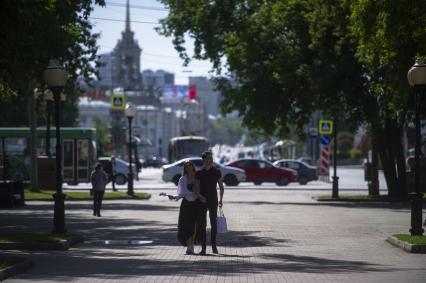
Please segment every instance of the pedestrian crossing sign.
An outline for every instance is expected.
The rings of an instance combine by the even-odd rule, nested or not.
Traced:
[[[333,121],[329,120],[320,120],[319,123],[319,133],[323,135],[331,135],[333,132]]]
[[[111,108],[116,109],[124,109],[125,107],[125,97],[122,95],[112,95],[111,98]]]

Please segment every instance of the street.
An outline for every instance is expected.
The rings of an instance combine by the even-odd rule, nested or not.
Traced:
[[[364,172],[362,166],[354,166],[350,167],[338,167],[337,174],[339,177],[339,188],[343,191],[358,191],[358,194],[362,194],[367,193],[367,182],[364,181]],[[161,178],[162,172],[162,168],[143,168],[139,176],[139,180],[134,180],[134,186],[137,190],[140,189],[148,191],[153,190],[161,190],[172,191],[176,189],[176,187],[172,182],[165,183]],[[256,189],[258,188],[276,190],[309,190],[324,191],[331,190],[331,183],[327,183],[323,181],[314,181],[309,183],[306,185],[300,185],[297,183],[291,183],[287,186],[278,186],[274,183],[264,183],[261,185],[255,185],[252,183],[245,182],[241,183],[238,186],[228,187],[233,190],[250,189]],[[82,183],[77,186],[70,186],[64,183],[64,190],[82,190],[90,188],[90,183]],[[379,177],[380,189],[383,195],[386,193],[386,183],[382,172],[380,170]],[[127,185],[117,186],[119,190],[127,190]],[[107,184],[107,189],[111,189],[111,184]],[[330,176],[332,176],[332,170],[330,170]]]

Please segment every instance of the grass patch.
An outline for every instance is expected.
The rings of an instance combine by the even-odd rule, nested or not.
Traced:
[[[358,202],[375,202],[379,201],[384,202],[404,202],[409,201],[409,198],[396,198],[390,197],[386,195],[373,196],[365,195],[342,195],[337,198],[334,198],[328,195],[324,196],[320,196],[316,198],[319,201],[337,201]],[[425,203],[426,199],[426,194],[422,196]]]
[[[0,269],[4,269],[8,267],[12,266],[20,262],[25,261],[25,259],[23,258],[4,258],[0,257]]]
[[[9,234],[0,234],[0,243],[54,243],[58,242],[67,238],[67,234],[59,234],[37,233],[11,233]]]
[[[398,240],[410,243],[411,244],[419,244],[426,245],[426,236],[413,236],[406,234],[398,234],[394,235]]]
[[[106,192],[104,195],[104,199],[109,200],[133,199],[149,199],[151,195],[148,193],[140,192],[135,192],[134,196],[127,195],[127,192]],[[31,201],[32,200],[45,200],[54,201],[52,196],[56,191],[48,191],[32,192],[29,190],[25,190],[25,200]],[[65,192],[66,196],[66,200],[92,200],[93,198],[89,192]]]

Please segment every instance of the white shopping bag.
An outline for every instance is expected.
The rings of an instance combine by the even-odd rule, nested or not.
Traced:
[[[226,218],[223,212],[222,208],[219,208],[217,219],[217,232],[220,233],[226,233],[228,231]]]

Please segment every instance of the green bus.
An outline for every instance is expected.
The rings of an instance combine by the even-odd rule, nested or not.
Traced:
[[[63,182],[71,184],[76,184],[90,181],[90,174],[94,167],[97,159],[96,128],[64,127],[61,128],[62,162],[62,170]],[[30,128],[12,128],[0,127],[0,179],[21,180],[30,180]],[[36,130],[37,142],[37,156],[46,156],[46,127],[41,127]],[[55,158],[56,150],[56,131],[54,127],[50,131],[50,149],[51,157]]]

